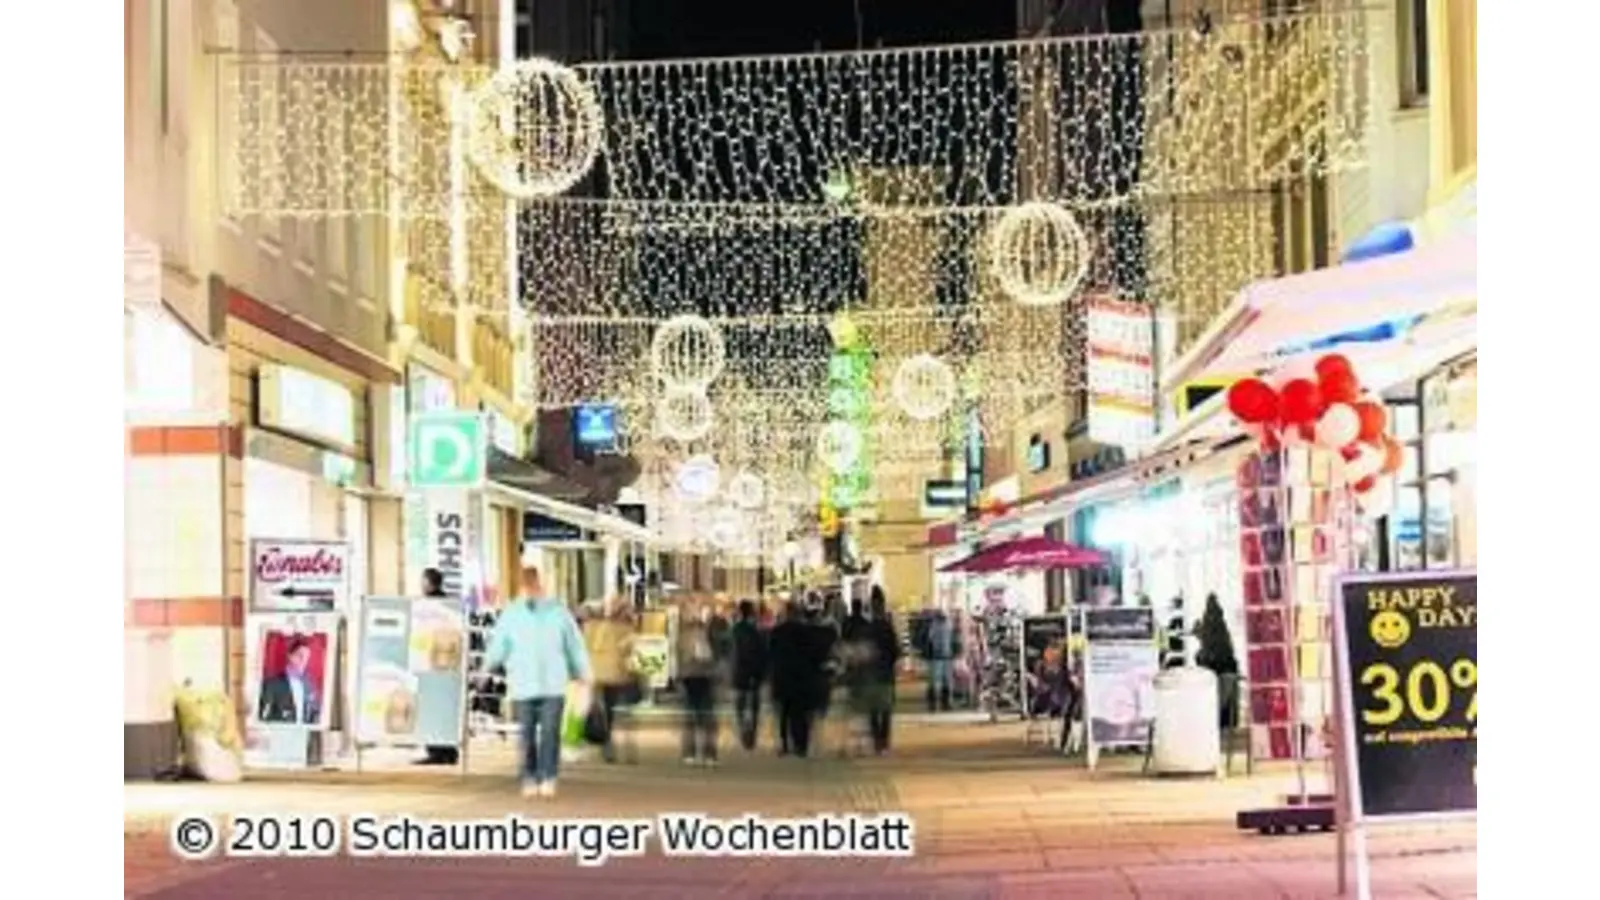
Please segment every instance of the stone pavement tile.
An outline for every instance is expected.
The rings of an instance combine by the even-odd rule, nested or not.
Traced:
[[[1257,898],[1282,898],[1285,894],[1282,888],[1266,877],[1247,868],[1223,865],[1187,866],[1168,866],[1124,866],[1122,871],[1131,884],[1136,895],[1141,898],[1185,898],[1189,900],[1208,900],[1238,897]]]
[[[1051,871],[1041,873],[1005,874],[998,878],[996,896],[1005,900],[1077,900],[1131,900],[1136,897],[1131,884],[1120,871],[1113,870]]]
[[[1045,849],[1044,854],[1047,866],[1052,870],[1112,869],[1128,866],[1155,864],[1160,861],[1156,849],[1147,845],[1136,846],[1123,845],[1106,847],[1081,846],[1062,849]]]

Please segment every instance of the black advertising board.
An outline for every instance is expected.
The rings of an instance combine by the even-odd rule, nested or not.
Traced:
[[[1341,706],[1347,801],[1354,821],[1416,816],[1469,814],[1476,811],[1477,724],[1476,575],[1468,570],[1347,576],[1341,580],[1338,597]]]
[[[1136,642],[1153,641],[1156,633],[1155,614],[1153,609],[1144,607],[1111,607],[1107,608],[1089,608],[1084,611],[1085,638],[1091,643],[1113,641]]]

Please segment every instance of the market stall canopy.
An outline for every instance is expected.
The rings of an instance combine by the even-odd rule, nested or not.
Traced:
[[[1031,536],[1001,543],[980,550],[970,556],[941,568],[940,572],[962,572],[979,573],[1005,571],[1020,569],[1039,570],[1054,570],[1095,567],[1108,564],[1110,558],[1101,551],[1082,547],[1044,536]]]
[[[1393,383],[1429,370],[1471,348],[1476,341],[1476,233],[1475,226],[1414,249],[1254,284],[1243,290],[1209,354],[1192,360],[1172,377],[1178,381],[1230,373],[1270,371],[1296,359],[1339,351],[1364,371],[1384,374],[1369,376],[1370,383]]]

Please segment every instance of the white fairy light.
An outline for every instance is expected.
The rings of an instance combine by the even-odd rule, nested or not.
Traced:
[[[853,424],[841,421],[835,421],[825,424],[818,432],[816,449],[818,460],[834,474],[845,474],[859,460],[864,449],[864,441],[860,430]]]
[[[692,442],[705,436],[711,431],[715,423],[715,416],[712,404],[704,390],[692,387],[669,387],[658,401],[656,411],[656,431],[658,435],[683,443]]]
[[[522,59],[499,71],[475,92],[469,104],[468,153],[481,174],[508,196],[523,200],[560,195],[587,176],[600,150],[603,138],[603,112],[594,90],[577,71],[543,58]]]
[[[651,341],[649,356],[654,375],[669,388],[705,389],[721,374],[725,361],[725,346],[721,332],[709,321],[697,315],[680,315],[667,320],[656,329]]]
[[[892,388],[894,397],[901,410],[912,419],[922,421],[936,418],[947,412],[955,399],[957,386],[954,374],[947,363],[930,354],[919,354],[903,361],[896,370]]]
[[[765,497],[765,487],[761,478],[752,472],[744,471],[735,476],[728,485],[727,492],[731,501],[739,508],[745,510],[756,510],[763,504]]]

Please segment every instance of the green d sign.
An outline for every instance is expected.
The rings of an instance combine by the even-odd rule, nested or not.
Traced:
[[[414,487],[473,487],[483,482],[487,474],[487,429],[484,417],[479,413],[457,412],[437,412],[413,415],[409,425],[409,482]]]

